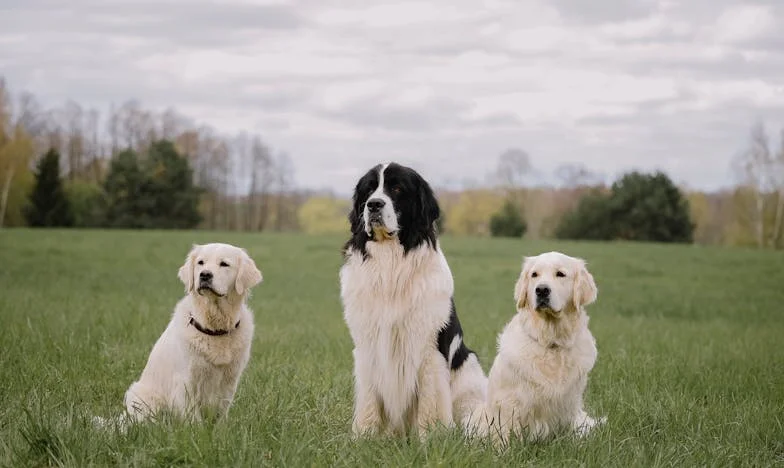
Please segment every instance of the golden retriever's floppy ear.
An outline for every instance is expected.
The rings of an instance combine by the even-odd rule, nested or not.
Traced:
[[[590,304],[596,300],[598,292],[593,276],[587,269],[585,261],[581,259],[578,259],[580,265],[575,275],[573,298],[575,308],[579,310],[583,306]]]
[[[242,251],[239,268],[235,283],[235,288],[238,294],[242,295],[248,290],[262,281],[262,275],[260,271],[257,267],[254,261],[247,253],[244,248]]]
[[[189,294],[193,292],[194,284],[193,280],[194,272],[194,263],[198,250],[201,246],[197,244],[193,244],[191,250],[188,254],[184,263],[180,268],[178,272],[178,276],[185,286],[185,292]]]
[[[523,257],[521,273],[515,286],[514,297],[517,309],[524,309],[527,304],[527,294],[530,272],[532,261],[532,257]]]

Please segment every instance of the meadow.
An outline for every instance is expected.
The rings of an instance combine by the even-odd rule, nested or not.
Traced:
[[[577,243],[442,237],[442,245],[455,277],[457,307],[468,345],[478,352],[486,372],[494,359],[496,335],[514,313],[512,292],[523,255],[554,249],[586,258],[599,288],[598,301],[588,308],[600,355],[589,381],[585,404],[592,415],[606,415],[609,423],[582,441],[566,436],[540,444],[515,443],[502,453],[479,441],[465,441],[457,430],[435,431],[429,438],[353,440],[351,436],[352,384],[351,340],[343,321],[339,296],[340,236],[142,231],[19,230],[0,230],[0,465],[9,466],[408,466],[784,466],[784,252],[628,243]],[[111,416],[122,411],[123,392],[142,370],[151,347],[164,328],[184,288],[175,275],[192,242],[227,241],[247,248],[265,275],[250,300],[257,324],[252,356],[227,421],[194,426],[171,421],[133,427],[127,434],[91,427],[92,415]]]

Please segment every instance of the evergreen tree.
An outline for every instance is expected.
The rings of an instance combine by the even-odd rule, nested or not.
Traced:
[[[192,173],[187,160],[179,155],[171,142],[162,140],[153,142],[144,160],[140,162],[137,154],[131,150],[123,151],[112,160],[104,186],[106,197],[105,223],[111,227],[181,229],[194,227],[202,220],[198,211],[200,191],[192,182]]]
[[[187,160],[178,154],[173,144],[169,141],[161,140],[153,143],[150,148],[146,162],[146,169],[145,194],[152,205],[149,212],[150,217],[154,219],[156,227],[165,228],[193,228],[202,220],[198,210],[200,190],[193,185],[193,176]]]
[[[598,191],[594,191],[582,197],[573,211],[564,214],[555,230],[555,237],[561,239],[606,240],[611,240],[614,236],[614,227],[611,221],[609,207],[609,196]]]
[[[646,241],[691,243],[694,227],[691,221],[688,201],[667,175],[661,172],[650,174],[633,172],[625,175],[613,184],[609,205],[609,213],[614,225],[615,237],[620,239]]]
[[[522,237],[527,229],[527,225],[517,205],[510,200],[506,200],[500,211],[492,216],[490,220],[490,232],[493,237]]]
[[[102,186],[97,183],[77,180],[66,183],[65,189],[71,208],[73,215],[75,227],[99,227],[103,225],[103,213],[104,194]]]
[[[574,211],[565,215],[556,230],[556,237],[574,239],[611,240],[618,239],[638,241],[673,242],[692,243],[694,226],[690,218],[689,202],[665,173],[646,174],[631,172],[623,176],[613,184],[609,195],[594,193],[583,198]]]
[[[73,225],[73,218],[69,201],[66,195],[60,175],[59,161],[60,157],[58,152],[52,147],[38,163],[36,169],[34,187],[30,197],[30,204],[25,214],[29,225],[39,227],[51,227],[60,226],[65,227]]]
[[[117,154],[111,161],[108,173],[103,185],[105,194],[105,212],[104,217],[107,227],[141,228],[152,227],[151,223],[145,214],[144,205],[149,203],[143,199],[144,175],[139,167],[138,156],[135,151],[128,149]]]

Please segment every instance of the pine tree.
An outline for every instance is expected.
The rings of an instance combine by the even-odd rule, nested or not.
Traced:
[[[104,186],[106,197],[106,207],[105,220],[108,227],[179,229],[195,227],[201,220],[198,210],[200,190],[192,183],[192,172],[186,159],[179,155],[171,142],[163,140],[152,143],[147,154],[141,159],[134,151],[129,149],[120,153],[112,160]]]
[[[499,212],[493,215],[490,220],[490,229],[492,237],[522,237],[527,229],[527,224],[520,212],[521,211],[515,203],[508,199]]]
[[[108,227],[137,228],[153,227],[143,208],[146,202],[143,195],[144,175],[139,166],[137,154],[133,150],[129,149],[121,152],[112,159],[107,176],[103,184],[105,195],[105,222]]]
[[[69,201],[66,195],[60,175],[59,162],[60,157],[58,152],[52,147],[37,164],[34,187],[30,197],[30,205],[25,213],[29,225],[37,227],[51,227],[60,226],[65,227],[73,225],[73,218]]]
[[[193,183],[192,171],[187,160],[178,153],[172,143],[166,140],[161,140],[152,143],[147,156],[146,169],[145,194],[154,204],[149,214],[155,221],[155,226],[161,228],[172,228],[179,229],[195,227],[202,219],[198,211],[200,191]]]

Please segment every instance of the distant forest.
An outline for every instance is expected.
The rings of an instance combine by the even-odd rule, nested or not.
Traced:
[[[46,110],[30,92],[12,93],[0,76],[0,226],[49,226],[153,228],[191,228],[252,231],[300,231],[317,234],[347,232],[349,200],[297,187],[291,155],[272,148],[258,135],[241,132],[235,135],[221,135],[209,126],[198,124],[172,109],[156,114],[132,100],[101,113],[70,101],[61,107]],[[752,126],[745,149],[733,157],[732,169],[738,184],[731,189],[710,193],[675,186],[666,174],[627,173],[609,183],[582,163],[559,166],[554,175],[558,184],[532,187],[526,182],[536,170],[536,156],[513,147],[498,156],[497,167],[483,185],[449,190],[436,187],[444,215],[438,227],[451,235],[499,235],[516,237],[689,242],[719,245],[741,245],[783,249],[784,245],[784,138],[774,142],[761,121]],[[52,214],[66,209],[66,216]]]

